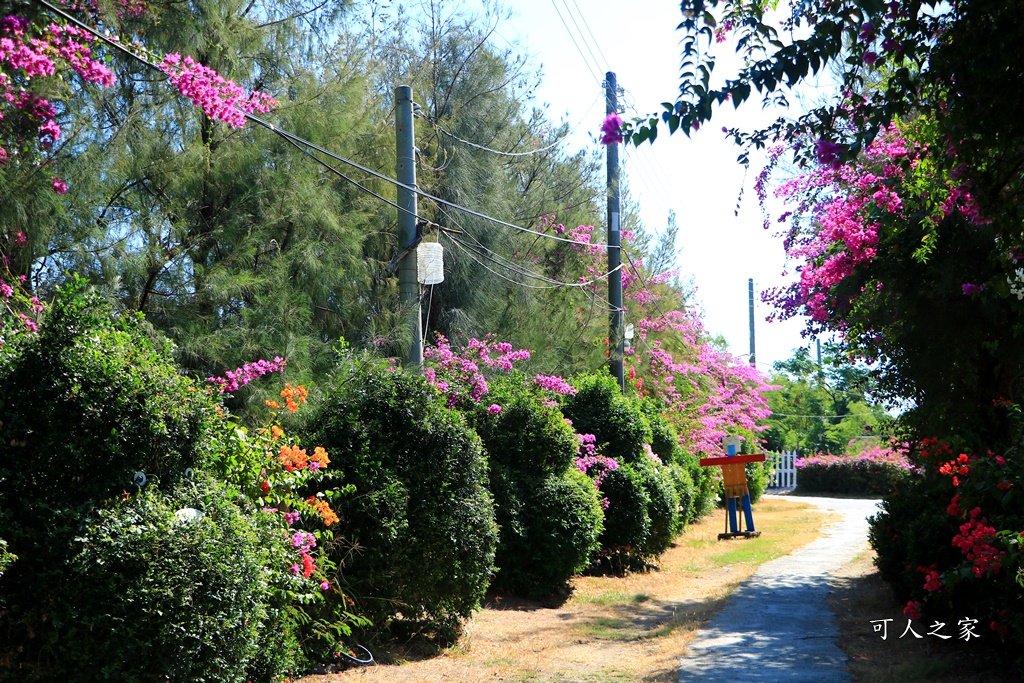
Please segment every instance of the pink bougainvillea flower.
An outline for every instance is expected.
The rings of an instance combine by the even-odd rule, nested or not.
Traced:
[[[68,188],[66,183],[58,177],[54,176],[52,182],[52,187],[54,192],[58,194],[65,194]]]
[[[617,113],[613,112],[607,115],[601,126],[601,144],[608,145],[621,143],[624,139],[622,131],[623,122]]]

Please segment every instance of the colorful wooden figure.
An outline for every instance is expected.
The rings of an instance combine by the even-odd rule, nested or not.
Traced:
[[[723,457],[703,458],[699,461],[701,466],[721,466],[723,474],[724,494],[726,501],[726,532],[718,535],[719,540],[737,537],[751,538],[759,536],[761,531],[755,531],[748,485],[745,468],[747,462],[762,462],[766,459],[764,454],[737,455],[740,438],[733,436],[723,438],[723,446],[727,454]],[[737,516],[737,500],[741,500],[747,529],[740,532]]]

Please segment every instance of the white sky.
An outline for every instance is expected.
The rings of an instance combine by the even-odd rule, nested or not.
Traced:
[[[644,223],[655,232],[665,225],[669,209],[675,209],[680,227],[680,268],[684,276],[693,274],[708,331],[725,336],[735,356],[749,352],[748,278],[754,278],[756,354],[759,368],[767,373],[773,362],[789,358],[795,348],[808,343],[800,337],[803,321],[766,322],[770,307],[760,301],[760,291],[789,283],[782,275],[785,262],[781,239],[773,236],[776,229],[763,230],[763,217],[752,186],[762,165],[754,156],[748,174],[735,160],[741,150],[725,139],[720,128],[735,125],[748,129],[774,119],[772,112],[762,112],[758,101],[752,101],[735,112],[727,105],[710,124],[689,138],[679,132],[670,137],[664,125],[655,144],[623,148],[624,172]],[[549,117],[575,125],[583,121],[569,142],[574,148],[597,147],[594,138],[604,117],[604,97],[601,82],[607,69],[616,72],[619,85],[625,89],[626,118],[661,111],[660,102],[672,100],[677,90],[680,34],[674,29],[681,20],[678,2],[671,0],[643,0],[629,8],[620,0],[516,0],[510,4],[514,18],[499,24],[497,45],[518,39],[544,74],[536,104],[547,104]],[[721,51],[717,73],[725,73],[737,63],[730,49]],[[739,216],[733,214],[741,188],[745,188]]]

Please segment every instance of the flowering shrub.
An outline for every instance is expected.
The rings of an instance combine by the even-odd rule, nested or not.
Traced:
[[[484,369],[495,371],[510,371],[516,361],[530,358],[529,350],[515,350],[509,342],[496,342],[493,335],[487,335],[482,341],[472,337],[462,350],[453,349],[448,339],[438,334],[434,344],[424,348],[423,356],[426,366],[424,372],[429,382],[447,396],[448,407],[463,407],[480,402],[489,391]],[[556,380],[560,378],[545,378],[541,381]]]
[[[1,615],[0,678],[17,669],[18,680],[148,680],[169,675],[181,680],[255,680],[269,682],[292,665],[297,648],[285,637],[288,605],[277,579],[288,576],[288,549],[280,535],[283,527],[236,487],[210,478],[212,462],[232,460],[233,451],[218,452],[224,422],[213,396],[177,370],[165,349],[157,349],[134,317],[113,317],[96,295],[77,295],[72,284],[46,310],[37,333],[22,335],[6,346],[0,367],[0,513],[9,550],[20,558],[2,576],[6,606]]]
[[[1024,601],[1021,590],[1024,572],[1023,521],[1020,488],[1024,483],[1024,472],[1017,462],[1021,455],[1014,450],[1001,454],[990,452],[980,455],[959,453],[937,439],[927,439],[912,457],[921,471],[921,476],[900,487],[883,501],[883,511],[871,520],[871,543],[878,553],[878,567],[908,603],[907,613],[939,618],[969,612],[1007,646],[1007,657],[1024,642]],[[1020,409],[1011,404],[1003,405],[1016,418]]]
[[[572,383],[577,389],[577,393],[564,395],[561,399],[562,410],[579,434],[594,434],[598,451],[604,456],[613,458],[621,463],[631,462],[644,453],[644,444],[649,444],[652,438],[651,430],[637,402],[623,396],[614,378],[602,372],[572,378]]]
[[[820,454],[798,458],[794,464],[799,468],[798,483],[801,492],[861,494],[880,496],[894,493],[898,484],[904,484],[915,474],[916,469],[906,454],[894,449],[874,446],[858,454],[846,454],[842,455]]]

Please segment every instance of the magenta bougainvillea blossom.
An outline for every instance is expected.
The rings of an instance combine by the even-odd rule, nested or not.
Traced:
[[[268,95],[255,91],[247,96],[244,90],[235,83],[220,76],[216,71],[197,62],[190,57],[182,57],[177,52],[165,56],[160,66],[180,93],[202,109],[209,118],[223,121],[235,128],[242,128],[245,123],[245,114],[257,112],[264,113],[278,106],[279,103]]]
[[[218,387],[218,394],[232,393],[257,378],[269,373],[283,371],[286,363],[281,357],[275,357],[273,361],[261,360],[246,364],[234,370],[227,371],[224,376],[217,376],[209,377],[207,381]]]
[[[623,142],[624,138],[623,131],[623,121],[617,113],[613,112],[608,114],[602,123],[601,128],[601,136],[600,140],[601,144],[606,145],[617,144]]]
[[[834,326],[843,326],[833,313],[852,306],[852,299],[839,300],[836,287],[857,268],[868,265],[875,259],[882,221],[910,222],[912,213],[926,209],[925,227],[935,225],[955,210],[971,220],[982,221],[969,190],[952,179],[943,183],[928,179],[936,185],[928,191],[929,206],[905,207],[920,192],[914,188],[924,180],[918,170],[925,157],[926,147],[908,140],[901,131],[894,127],[883,131],[855,163],[837,167],[828,152],[819,155],[820,166],[782,184],[775,193],[790,206],[779,220],[792,224],[784,244],[788,258],[799,263],[799,281],[790,287],[769,291],[764,298],[778,309],[774,317],[787,318],[804,314],[819,328],[828,321]],[[964,284],[964,294],[978,293],[975,284]]]
[[[57,119],[58,108],[44,95],[48,84],[58,79],[66,81],[74,74],[86,82],[110,88],[116,81],[113,73],[95,53],[98,40],[88,32],[75,26],[52,23],[38,25],[21,16],[9,15],[0,19],[0,121],[17,121],[19,126],[33,129],[35,140],[22,136],[0,141],[0,165],[9,164],[18,154],[30,158],[49,151],[61,137],[62,131]],[[198,106],[211,118],[224,121],[236,128],[244,125],[246,113],[266,112],[278,105],[277,101],[265,94],[257,92],[247,94],[240,86],[193,60],[175,53],[166,56],[159,65],[180,92]],[[137,2],[122,2],[124,16],[136,16],[144,6]],[[52,187],[55,193],[65,194],[68,184],[54,176]]]

